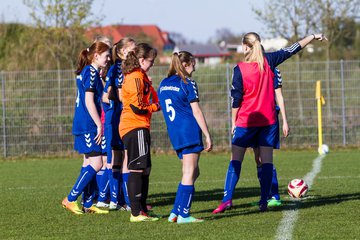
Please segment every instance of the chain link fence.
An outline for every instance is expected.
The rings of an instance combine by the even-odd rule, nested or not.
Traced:
[[[75,76],[73,71],[67,70],[60,71],[0,72],[1,87],[1,108],[0,151],[4,157],[10,156],[54,154],[61,155],[73,152],[73,138],[71,131],[76,92]],[[329,145],[354,146],[360,144],[360,61],[342,61],[318,62],[285,63],[280,66],[283,78],[283,91],[291,134],[287,139],[281,139],[283,148],[290,148],[317,147],[317,113],[315,97],[315,82],[320,79],[322,83],[322,90],[326,103],[323,107],[323,131],[324,143]],[[229,92],[231,84],[232,65],[217,65],[215,66],[198,66],[193,78],[197,81],[200,93],[200,103],[207,120],[213,137],[215,150],[228,150],[231,138],[230,131],[230,103]],[[154,113],[151,128],[153,149],[157,151],[170,151],[171,147],[166,131],[166,127],[161,113]],[[167,67],[154,66],[149,74],[156,88],[167,73]]]

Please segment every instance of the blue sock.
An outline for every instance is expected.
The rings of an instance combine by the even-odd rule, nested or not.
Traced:
[[[261,198],[259,204],[267,204],[267,202],[268,196],[270,192],[273,174],[273,164],[271,163],[264,163],[266,164],[262,164],[261,177],[260,185],[261,189]]]
[[[99,190],[103,189],[102,188],[102,182],[101,182],[103,177],[106,170],[107,169],[101,169],[97,172],[96,176],[96,180]]]
[[[83,165],[80,170],[80,174],[79,172],[80,176],[83,172],[85,168]],[[82,203],[84,200],[84,194],[85,194],[83,191],[82,196]],[[85,190],[87,191],[87,187]]]
[[[130,202],[128,193],[128,189],[127,185],[128,181],[129,173],[123,173],[122,176],[122,180],[123,180],[122,184],[122,188],[125,202],[127,206],[130,206]]]
[[[98,181],[99,193],[98,201],[99,201],[103,202],[107,200],[108,196],[109,188],[109,171],[111,171],[111,168],[110,170],[106,168],[103,173],[102,177],[99,185],[99,182]]]
[[[261,176],[262,166],[260,165],[258,166],[257,167],[257,177],[260,185],[261,180]]]
[[[92,180],[90,182],[86,187],[87,191],[84,191],[83,206],[87,208],[89,208],[93,205],[93,201],[95,198],[95,191],[97,187],[96,176],[93,176]]]
[[[100,193],[103,189],[105,184],[106,184],[106,179],[104,183],[103,181],[102,183],[104,175],[106,178],[106,169],[100,169],[98,173],[97,171],[96,177],[97,191],[98,189],[97,193],[98,197],[97,195],[98,200],[100,197]]]
[[[241,166],[242,162],[234,160],[231,160],[227,171],[224,189],[224,196],[222,201],[223,203],[227,201],[232,199],[234,190],[239,179],[241,170]]]
[[[117,203],[118,201],[119,186],[119,182],[121,174],[119,171],[115,171],[117,172],[112,172],[113,178],[112,176],[112,181],[110,181],[110,196],[111,202],[113,202]]]
[[[192,185],[182,185],[181,183],[180,192],[180,211],[179,213],[181,217],[185,218],[190,216],[190,210],[193,196],[194,192],[194,186]]]
[[[86,166],[80,174],[69,194],[68,196],[68,200],[71,201],[76,201],[85,188],[91,181],[95,175],[96,173],[95,169],[94,169],[89,165],[87,166]]]
[[[118,185],[118,196],[117,200],[119,205],[124,206],[126,204],[124,196],[124,193],[122,189],[123,181],[123,175],[124,174],[120,173]]]
[[[176,191],[176,196],[174,202],[173,208],[171,212],[172,213],[177,214],[175,215],[179,215],[180,207],[179,205],[180,199],[181,185],[182,187],[181,181],[178,186],[177,193]]]
[[[278,187],[278,183],[277,174],[275,166],[273,166],[273,173],[271,189],[271,196],[269,197],[273,197],[277,200],[280,200],[279,192]]]

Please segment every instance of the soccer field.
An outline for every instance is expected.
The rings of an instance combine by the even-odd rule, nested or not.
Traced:
[[[0,194],[1,198],[0,213],[0,239],[218,239],[280,239],[283,235],[290,239],[359,239],[360,233],[359,223],[360,189],[360,153],[357,149],[332,151],[322,159],[321,166],[314,166],[320,171],[316,175],[306,198],[301,201],[292,201],[287,194],[287,184],[291,179],[302,178],[313,171],[313,161],[318,157],[317,153],[305,151],[276,151],[274,157],[279,179],[279,187],[283,203],[281,207],[271,208],[269,212],[259,213],[257,207],[250,204],[259,200],[259,185],[256,175],[256,169],[252,154],[246,154],[239,182],[237,186],[233,203],[235,208],[218,215],[212,215],[212,211],[222,198],[224,180],[230,154],[203,154],[200,161],[201,174],[195,186],[196,191],[192,209],[193,216],[205,219],[205,223],[179,225],[167,222],[167,217],[172,207],[178,183],[181,175],[179,162],[174,154],[164,155],[153,155],[153,167],[150,179],[150,190],[149,203],[153,206],[154,212],[163,216],[159,222],[129,223],[130,212],[114,211],[107,215],[96,215],[86,214],[79,216],[74,215],[62,208],[61,201],[69,192],[79,173],[82,157],[62,159],[58,158],[38,159],[0,160]],[[284,221],[287,216],[292,216],[291,221]]]

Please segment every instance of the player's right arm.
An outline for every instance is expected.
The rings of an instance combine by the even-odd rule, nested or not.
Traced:
[[[240,70],[238,66],[235,66],[233,70],[232,85],[231,91],[232,107],[232,114],[231,118],[232,128],[232,132],[233,134],[236,126],[237,111],[238,112],[240,105],[242,101],[243,93],[243,85],[242,76]]]

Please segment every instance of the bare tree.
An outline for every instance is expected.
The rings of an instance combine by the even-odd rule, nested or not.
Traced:
[[[311,8],[312,1],[308,0],[285,0],[271,1],[267,0],[263,9],[252,8],[261,22],[263,22],[270,34],[275,37],[279,36],[290,42],[293,42],[312,33],[316,24],[314,18],[312,17],[316,9]],[[302,122],[304,118],[303,109],[303,104],[301,100],[301,83],[300,85],[301,77],[301,68],[300,61],[303,53],[300,53],[295,56],[297,63],[297,73],[296,77],[297,83],[297,91],[299,115],[299,118]]]
[[[170,32],[169,34],[169,38],[173,40],[175,43],[176,44],[187,44],[188,42],[188,41],[181,33],[175,32]]]
[[[332,103],[331,98],[331,84],[330,61],[332,58],[332,50],[336,42],[346,34],[347,29],[342,26],[344,22],[350,19],[355,19],[360,9],[360,0],[317,0],[316,1],[312,1],[313,5],[312,6],[316,11],[313,17],[315,20],[315,27],[317,30],[325,33],[329,40],[328,44],[325,46],[326,66],[326,86],[327,110],[328,118],[332,121],[332,112],[331,107]]]

